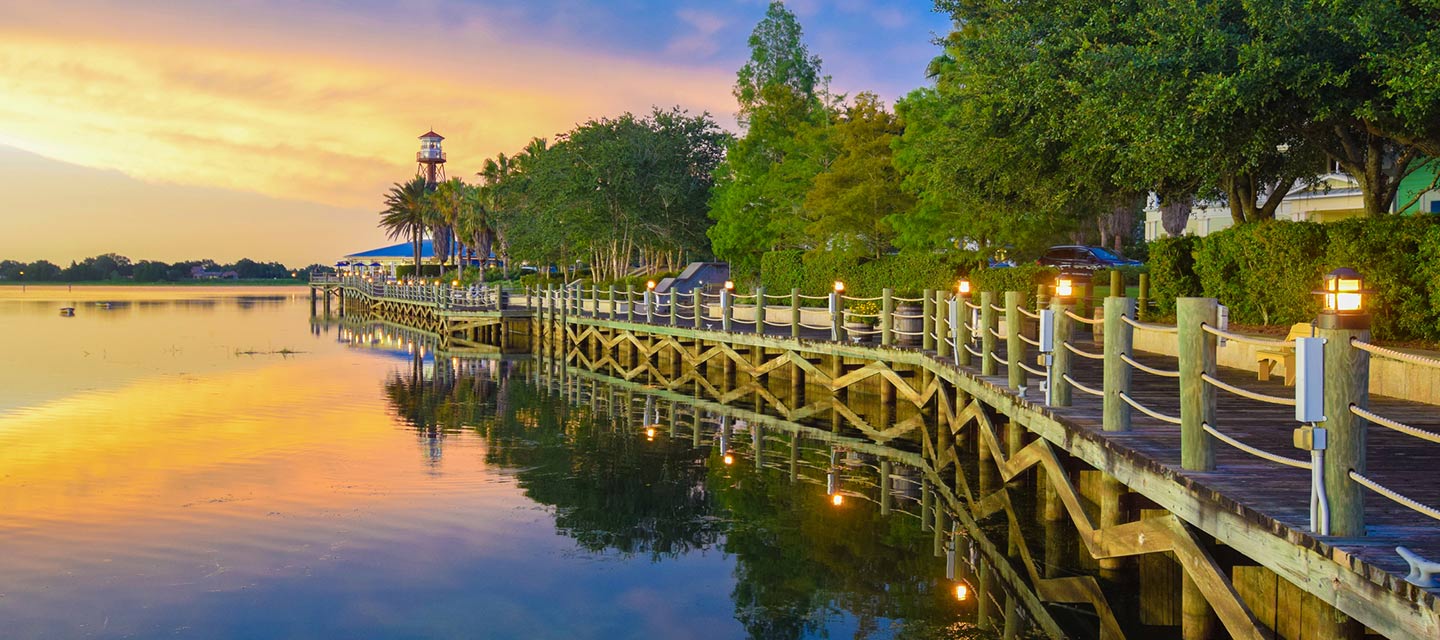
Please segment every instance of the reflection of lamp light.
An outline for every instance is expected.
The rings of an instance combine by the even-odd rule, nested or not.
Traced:
[[[656,433],[655,427],[647,427],[645,430],[645,434],[647,438],[653,440]]]
[[[723,463],[726,465],[733,465],[734,461],[733,455],[727,452],[723,457]]]
[[[963,279],[959,281],[957,288],[959,295],[968,295],[971,291],[971,283],[967,280]]]
[[[1055,296],[1059,298],[1070,298],[1073,294],[1073,281],[1071,277],[1061,275],[1057,278],[1055,286]]]
[[[831,501],[832,505],[837,506],[843,506],[844,498],[842,494],[836,493],[831,497]]]
[[[460,285],[460,281],[457,279],[452,281],[452,287],[457,287]]]

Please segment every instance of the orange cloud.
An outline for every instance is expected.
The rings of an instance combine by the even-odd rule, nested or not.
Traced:
[[[374,208],[383,187],[411,174],[417,134],[432,126],[447,136],[451,175],[471,176],[485,157],[519,149],[530,137],[551,135],[587,118],[674,104],[730,118],[732,70],[687,68],[528,41],[469,9],[441,2],[392,7],[389,14],[360,15],[333,4],[327,9],[298,9],[264,3],[202,8],[187,4],[167,8],[105,5],[59,9],[31,4],[0,9],[9,14],[0,30],[0,143],[84,166],[117,170],[141,179],[238,190],[338,206]]]

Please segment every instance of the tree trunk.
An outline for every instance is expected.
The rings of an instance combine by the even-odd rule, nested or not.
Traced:
[[[1168,235],[1177,237],[1184,233],[1193,207],[1193,197],[1188,196],[1167,200],[1161,204],[1160,209],[1162,227]]]

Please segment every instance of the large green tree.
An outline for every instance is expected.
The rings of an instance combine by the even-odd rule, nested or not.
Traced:
[[[739,105],[738,121],[746,133],[728,148],[724,162],[717,168],[715,189],[710,200],[710,217],[715,221],[708,233],[715,255],[730,262],[733,274],[757,274],[761,254],[775,248],[805,245],[806,227],[803,204],[813,178],[827,168],[835,155],[828,141],[826,131],[834,115],[835,97],[828,94],[828,79],[821,74],[821,60],[808,52],[797,17],[780,2],[774,1],[749,38],[750,58],[738,73],[734,93]]]
[[[888,219],[893,216],[907,212],[914,206],[914,198],[902,189],[900,175],[893,161],[892,143],[902,131],[899,122],[874,93],[859,93],[830,132],[837,154],[828,170],[816,176],[803,204],[811,219],[806,232],[817,245],[828,249],[878,257],[890,249],[895,234]]]

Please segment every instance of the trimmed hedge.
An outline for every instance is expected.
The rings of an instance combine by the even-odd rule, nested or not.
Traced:
[[[824,295],[831,291],[836,280],[845,282],[847,295],[862,297],[880,296],[884,288],[892,287],[898,297],[917,297],[926,289],[951,289],[962,275],[975,269],[980,262],[978,258],[961,254],[902,253],[858,262],[836,253],[788,250],[767,252],[761,259],[761,282],[772,295],[798,288],[806,295]]]
[[[1195,271],[1195,250],[1199,247],[1200,237],[1185,235],[1158,239],[1149,244],[1149,258],[1148,267],[1150,276],[1151,296],[1160,315],[1167,316],[1175,314],[1175,300],[1180,297],[1199,297],[1203,292],[1199,278]]]
[[[1342,265],[1357,269],[1375,293],[1371,303],[1374,336],[1387,340],[1440,340],[1440,220],[1432,216],[1387,216],[1375,218],[1359,218],[1328,224],[1275,221],[1241,225],[1201,238],[1190,236],[1154,241],[1150,247],[1153,295],[1162,314],[1172,313],[1176,296],[1212,296],[1230,308],[1230,320],[1240,323],[1282,325],[1313,320],[1321,302],[1312,291],[1320,287],[1324,273]]]
[[[1001,268],[987,268],[976,270],[970,274],[972,290],[976,292],[988,291],[1002,294],[1007,291],[1020,291],[1026,293],[1027,304],[1034,307],[1037,285],[1053,285],[1060,271],[1053,267],[1034,265],[1020,265],[1015,267]]]

